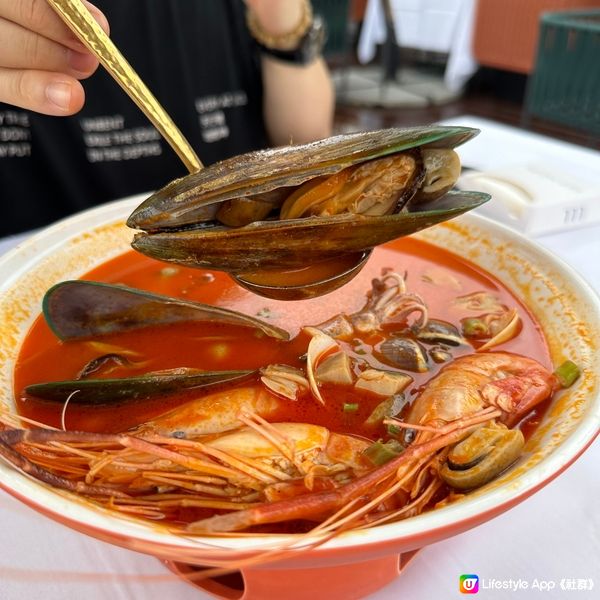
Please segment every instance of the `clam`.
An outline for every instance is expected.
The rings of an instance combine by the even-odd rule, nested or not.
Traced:
[[[438,319],[429,319],[425,325],[416,333],[416,338],[420,341],[425,343],[442,344],[453,346],[458,346],[467,343],[465,339],[460,333],[458,329],[452,324]]]
[[[218,163],[168,184],[137,207],[128,219],[128,226],[144,231],[137,234],[132,244],[135,249],[151,257],[188,266],[228,272],[248,287],[264,295],[276,296],[279,288],[297,287],[298,294],[288,294],[286,298],[305,297],[302,290],[314,283],[328,280],[327,286],[317,285],[308,295],[319,295],[340,286],[356,274],[373,247],[457,216],[488,201],[489,195],[473,192],[448,192],[460,173],[460,164],[453,148],[479,133],[471,128],[431,126],[408,129],[395,129],[342,135],[311,143],[248,153]]]
[[[423,373],[429,370],[427,355],[424,347],[418,341],[405,337],[390,337],[381,344],[380,349],[383,360],[397,368],[415,372]]]

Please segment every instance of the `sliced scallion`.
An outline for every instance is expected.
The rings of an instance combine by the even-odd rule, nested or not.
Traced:
[[[573,362],[569,360],[567,360],[560,365],[554,372],[554,374],[558,379],[560,383],[563,388],[567,388],[571,386],[578,379],[581,374],[579,367]]]
[[[344,403],[343,407],[343,411],[346,412],[355,412],[359,409],[359,404],[357,403]]]
[[[387,430],[388,434],[393,435],[397,435],[401,433],[402,429],[396,425],[390,424],[388,425],[387,426]]]
[[[380,441],[375,442],[364,450],[364,454],[375,466],[380,466],[388,462],[399,455],[404,449],[402,445],[396,440],[390,440],[384,444]]]

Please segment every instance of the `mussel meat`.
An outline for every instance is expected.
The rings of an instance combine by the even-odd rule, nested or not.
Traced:
[[[448,192],[460,174],[460,163],[453,148],[479,133],[471,128],[431,126],[408,129],[396,129],[341,135],[309,144],[252,152],[226,160],[170,183],[137,207],[128,219],[128,226],[145,231],[136,235],[132,247],[151,257],[194,267],[221,270],[236,275],[275,269],[294,269],[348,255],[367,251],[375,246],[454,217],[487,201],[489,196],[474,192]]]

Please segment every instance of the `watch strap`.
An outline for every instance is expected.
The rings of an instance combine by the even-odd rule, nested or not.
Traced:
[[[287,63],[299,65],[305,65],[312,62],[321,55],[325,40],[325,24],[319,15],[315,15],[309,28],[299,41],[297,47],[287,50],[283,50],[269,47],[257,41],[261,53]]]

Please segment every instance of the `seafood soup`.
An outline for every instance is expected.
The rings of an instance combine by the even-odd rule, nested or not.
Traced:
[[[295,532],[324,528],[329,531],[368,526],[408,517],[461,498],[511,467],[555,392],[577,378],[576,365],[552,365],[542,331],[527,308],[501,283],[479,267],[423,241],[406,238],[376,249],[366,267],[350,284],[325,297],[301,302],[280,302],[255,296],[237,286],[224,273],[169,266],[129,251],[87,274],[85,281],[49,290],[40,316],[24,342],[15,369],[15,393],[19,414],[39,424],[2,441],[18,450],[13,462],[39,479],[82,495],[117,512],[166,523],[172,530],[201,535],[243,531]],[[197,302],[242,314],[246,320],[203,311],[197,318],[186,311]],[[185,300],[185,310],[172,317],[175,299]]]

